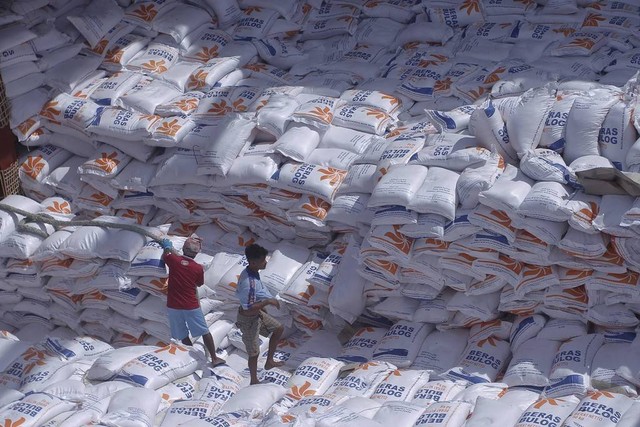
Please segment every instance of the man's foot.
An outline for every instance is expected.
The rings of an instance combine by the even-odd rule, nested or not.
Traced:
[[[276,362],[272,360],[270,361],[265,362],[264,368],[267,370],[269,370],[275,368],[284,366],[284,362]]]
[[[225,360],[221,358],[216,357],[216,358],[212,360],[212,367],[215,367],[224,364],[226,364],[226,360]]]

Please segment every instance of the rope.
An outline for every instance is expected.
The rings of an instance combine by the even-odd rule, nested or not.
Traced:
[[[0,210],[13,214],[25,217],[17,226],[18,230],[37,235],[45,238],[49,236],[45,231],[34,229],[34,227],[25,225],[25,222],[38,222],[52,225],[56,230],[65,227],[87,227],[91,226],[95,227],[110,228],[118,229],[135,232],[158,242],[162,241],[162,237],[155,234],[140,226],[129,224],[113,223],[104,221],[88,220],[80,220],[64,221],[56,219],[50,215],[41,213],[36,214],[5,204],[0,203]]]

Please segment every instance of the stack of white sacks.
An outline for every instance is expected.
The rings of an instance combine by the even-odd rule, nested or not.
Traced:
[[[639,355],[634,332],[640,322],[639,204],[629,195],[588,196],[576,177],[577,171],[603,166],[629,172],[640,172],[638,81],[633,76],[640,69],[639,7],[631,2],[525,1],[20,0],[0,10],[0,74],[11,102],[11,129],[29,150],[19,171],[23,189],[28,197],[12,196],[1,202],[61,220],[94,219],[140,225],[157,234],[168,233],[178,249],[186,237],[195,231],[205,242],[198,259],[207,269],[200,301],[222,356],[241,374],[218,374],[224,392],[209,390],[209,372],[188,359],[177,361],[165,384],[144,387],[161,390],[162,405],[146,409],[153,421],[158,410],[185,398],[172,412],[176,417],[242,412],[191,425],[346,425],[355,415],[384,425],[406,415],[406,425],[557,425],[577,409],[567,425],[588,425],[598,413],[615,425],[630,407],[640,384],[640,366],[626,355]],[[86,334],[114,346],[165,345],[170,339],[164,308],[167,274],[158,245],[133,232],[92,227],[58,229],[39,223],[19,223],[21,218],[0,214],[1,328],[37,343],[46,334],[66,339]],[[275,315],[288,327],[278,356],[299,370],[291,377],[284,369],[263,374],[279,387],[264,386],[262,392],[242,389],[237,400],[224,408],[220,396],[231,396],[245,385],[246,355],[234,319],[235,283],[246,262],[241,255],[245,246],[256,241],[272,251],[267,269],[260,274],[269,288],[285,304]],[[44,401],[43,396],[33,395],[43,405],[69,411],[69,402],[102,402],[76,422],[120,423],[130,401],[123,384],[99,385],[105,389],[46,392],[65,401]],[[84,377],[98,353],[56,356],[59,346],[35,349],[49,367],[49,360],[79,360],[54,378],[54,369],[34,388],[23,369],[10,366],[23,350],[21,341],[7,341],[7,371],[19,371],[12,387],[23,391],[45,391],[43,386]],[[146,374],[120,368],[132,358],[153,367],[157,356],[122,352],[121,364],[94,381]],[[346,324],[357,320],[372,326],[360,332],[341,350],[335,335]],[[336,381],[342,365],[375,361]],[[583,409],[612,398],[611,409]],[[303,363],[309,357],[344,357]],[[190,420],[179,418],[165,420],[171,426]],[[247,401],[260,407],[247,415]],[[44,417],[28,421],[44,426]]]

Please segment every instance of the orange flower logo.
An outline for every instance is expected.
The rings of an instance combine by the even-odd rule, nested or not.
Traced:
[[[490,336],[488,338],[478,341],[478,347],[484,347],[485,344],[488,344],[489,346],[496,347],[497,345],[495,338]]]
[[[587,38],[577,38],[570,43],[571,46],[576,46],[583,47],[586,49],[591,50],[595,44],[596,43],[592,40]]]
[[[200,52],[198,52],[195,56],[196,59],[202,62],[207,62],[211,59],[219,57],[218,46],[215,46],[211,48],[203,47]]]
[[[164,278],[166,279],[153,279],[149,281],[149,284],[154,286],[158,290],[163,293],[166,294],[168,290],[168,279]]]
[[[32,118],[30,118],[25,121],[19,125],[18,124],[18,129],[23,135],[27,135],[31,127],[32,127],[36,124],[36,120]]]
[[[144,215],[143,213],[134,211],[130,209],[127,209],[122,215],[123,218],[127,218],[134,219],[138,224],[142,224],[142,223],[144,219]]]
[[[316,390],[310,389],[311,385],[310,381],[305,381],[304,384],[299,387],[295,385],[291,387],[291,391],[286,395],[289,397],[296,400],[299,400],[305,397],[312,396],[316,394]]]
[[[593,202],[588,202],[589,208],[584,208],[575,213],[576,219],[590,223],[598,216],[599,212],[599,207],[597,203]]]
[[[154,4],[149,4],[147,5],[142,5],[138,8],[132,11],[131,14],[141,19],[146,22],[151,22],[157,15],[157,11]]]
[[[508,269],[512,271],[518,275],[520,275],[522,270],[522,266],[520,262],[516,261],[503,254],[499,254],[499,260],[503,263],[502,265]]]
[[[366,115],[374,117],[379,120],[383,120],[388,117],[387,114],[380,110],[379,110],[372,108],[368,107],[364,109],[367,111]]]
[[[167,346],[164,347],[154,351],[154,353],[161,353],[166,351],[170,354],[175,355],[178,351],[182,352],[186,352],[189,350],[188,349],[182,346],[175,344],[172,343]]]
[[[355,335],[356,336],[361,336],[366,333],[371,333],[375,332],[375,329],[372,327],[363,327],[357,331]]]
[[[237,99],[237,100],[233,102],[233,110],[236,111],[242,112],[247,111],[247,106],[243,104],[245,100],[241,98],[242,99]]]
[[[46,164],[41,154],[35,157],[29,156],[26,160],[21,166],[22,172],[32,179],[36,181]]]
[[[570,36],[574,33],[576,32],[576,30],[572,28],[564,28],[560,29],[557,29],[551,30],[556,33],[561,34],[565,37],[569,37]]]
[[[103,53],[106,48],[108,44],[108,40],[104,39],[103,38],[92,50],[93,52],[100,55]]]
[[[52,206],[47,206],[46,210],[51,212],[63,214],[71,214],[71,209],[69,203],[65,201],[66,202],[59,203],[61,202],[54,201]]]
[[[638,278],[640,277],[640,273],[633,271],[628,270],[626,273],[609,273],[606,278],[611,282],[615,284],[625,285],[636,286],[638,282]]]
[[[382,94],[381,99],[385,100],[389,100],[389,101],[391,105],[395,105],[399,104],[399,100],[395,97],[390,95],[384,94]]]
[[[471,15],[473,12],[480,13],[480,1],[478,0],[465,0],[461,6],[460,6],[459,10],[464,11],[466,11],[467,15]]]
[[[161,74],[167,71],[168,69],[166,65],[166,61],[163,59],[158,61],[152,60],[146,63],[142,63],[142,68],[150,72],[158,74]]]
[[[178,123],[178,119],[174,119],[169,122],[165,121],[154,131],[167,136],[174,137],[177,133],[182,127]]]
[[[328,124],[332,122],[333,118],[333,113],[332,113],[330,108],[328,107],[316,107],[312,110],[308,114]]]
[[[434,85],[434,91],[438,92],[439,91],[446,91],[450,89],[453,82],[452,81],[450,77],[446,77],[445,79],[436,81]]]
[[[187,237],[194,233],[195,231],[198,227],[198,225],[194,224],[180,223],[180,224],[174,231],[175,234],[182,237]]]
[[[263,63],[255,63],[251,64],[248,64],[244,66],[245,69],[256,72],[260,72],[267,71],[268,69],[268,65]]]
[[[18,420],[14,421],[10,419],[6,418],[5,418],[3,427],[21,427],[26,421],[25,417],[20,417]]]
[[[583,22],[583,27],[598,27],[600,22],[602,22],[606,21],[606,18],[601,15],[597,13],[589,13]]]
[[[313,216],[321,220],[324,220],[327,214],[327,211],[332,207],[329,203],[318,197],[309,196],[309,202],[302,204],[302,209],[306,210]]]
[[[493,71],[484,79],[484,83],[487,84],[492,84],[498,82],[500,79],[500,74],[504,73],[507,69],[504,67],[499,67]]]
[[[293,415],[289,414],[286,414],[281,416],[281,422],[284,423],[291,423],[295,421],[296,419],[297,418]]]
[[[398,265],[392,262],[384,260],[373,260],[372,263],[377,266],[394,275],[397,273],[398,269]]]
[[[115,151],[111,153],[102,152],[101,157],[95,160],[96,166],[108,173],[112,173],[116,168],[121,161],[117,159],[118,155]]]
[[[61,114],[61,110],[55,108],[60,104],[56,101],[49,101],[42,109],[39,114],[43,117],[55,123],[60,123],[55,119]]]
[[[588,391],[587,394],[591,400],[597,400],[601,398],[601,397],[605,397],[610,399],[614,399],[616,396],[615,394],[605,391]]]
[[[194,98],[190,98],[188,99],[184,99],[179,101],[175,103],[176,107],[185,112],[189,112],[194,110],[198,107],[199,101],[198,99]]]
[[[593,274],[593,270],[586,270],[568,269],[565,273],[567,277],[573,280],[579,279],[583,279],[585,280],[592,276]]]
[[[223,116],[231,112],[232,112],[232,107],[224,100],[223,100],[218,103],[213,103],[207,112],[212,114],[216,116]]]
[[[493,223],[497,224],[510,230],[513,231],[516,229],[511,225],[511,220],[505,212],[497,210],[492,210],[488,216],[483,214],[479,214],[477,215],[488,220]]]
[[[313,285],[309,285],[306,291],[302,292],[301,292],[298,294],[299,296],[307,301],[308,301],[312,298],[311,297],[315,295],[315,289]]]
[[[108,63],[112,63],[116,64],[121,62],[124,52],[121,48],[117,47],[116,48],[110,49],[107,53],[104,61]]]
[[[255,12],[260,12],[264,9],[262,7],[252,6],[251,7],[247,7],[244,11],[246,15],[250,15]]]
[[[253,238],[250,238],[246,240],[241,236],[238,236],[238,245],[241,247],[246,247],[256,242],[255,241]]]
[[[573,300],[580,303],[587,304],[588,302],[588,298],[584,284],[575,288],[566,289],[561,292],[567,295]]]
[[[332,186],[337,186],[342,182],[345,177],[347,172],[345,171],[329,167],[325,168],[322,168],[318,170],[322,175],[320,178],[321,181],[329,180],[329,184]]]
[[[477,90],[471,90],[468,92],[471,97],[475,100],[476,100],[487,93],[487,90],[483,87],[478,87]]]
[[[303,315],[299,315],[295,318],[302,326],[307,328],[313,331],[319,330],[322,326],[322,322],[317,320],[314,320],[310,319]]]
[[[113,200],[113,198],[109,197],[109,196],[101,192],[96,192],[98,193],[94,193],[90,196],[93,201],[98,203],[105,207],[109,206]]]
[[[384,237],[388,238],[391,244],[398,249],[404,254],[409,254],[414,240],[404,235],[400,231],[401,225],[393,225],[393,231],[390,231],[384,234]]]
[[[187,86],[190,89],[200,89],[206,87],[206,78],[208,75],[208,73],[202,70],[198,70],[198,71],[191,75],[190,75]]]

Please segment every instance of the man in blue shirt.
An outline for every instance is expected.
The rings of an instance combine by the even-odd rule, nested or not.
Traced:
[[[248,364],[251,380],[251,385],[260,383],[257,376],[257,363],[260,350],[260,334],[267,336],[271,334],[265,368],[268,370],[282,365],[282,363],[274,361],[273,357],[278,343],[284,330],[282,325],[275,319],[264,311],[265,307],[272,305],[279,309],[280,307],[278,300],[274,298],[266,287],[261,283],[259,271],[266,267],[268,251],[255,243],[245,248],[245,255],[249,264],[241,274],[237,283],[236,294],[240,302],[236,325],[241,330],[243,342],[249,357]]]

